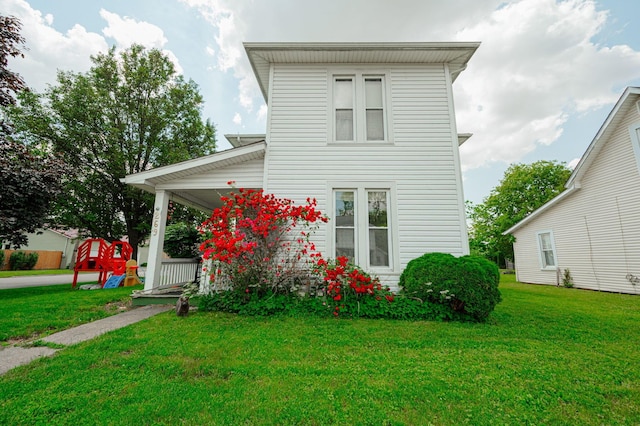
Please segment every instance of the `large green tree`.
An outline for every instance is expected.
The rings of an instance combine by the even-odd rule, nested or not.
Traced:
[[[502,233],[523,219],[564,190],[564,185],[572,172],[565,164],[554,161],[538,161],[531,164],[513,164],[506,170],[502,180],[480,204],[468,206],[468,214],[472,222],[470,229],[470,244],[471,250],[501,264],[507,259],[513,260],[513,237]]]
[[[0,117],[0,242],[7,242],[16,248],[28,243],[27,233],[35,232],[44,225],[47,220],[51,202],[61,193],[61,177],[66,171],[64,163],[54,155],[12,140],[12,128],[1,112]],[[26,40],[20,35],[21,23],[17,18],[9,16],[0,16],[0,107],[4,108],[16,104],[15,96],[20,92],[28,89],[22,77],[8,68],[8,57],[23,57],[22,51]]]
[[[93,65],[87,73],[59,72],[56,85],[50,86],[44,94],[28,93],[20,95],[20,105],[11,109],[10,116],[20,137],[32,144],[47,146],[64,153],[65,160],[76,169],[78,178],[69,181],[67,185],[68,196],[57,204],[56,216],[60,223],[87,231],[88,235],[113,240],[126,234],[135,250],[148,233],[152,216],[153,196],[123,184],[120,179],[127,175],[212,153],[215,149],[215,127],[208,121],[203,121],[201,114],[203,99],[196,84],[178,74],[169,58],[156,48],[148,50],[138,44],[119,53],[113,48],[92,58]]]
[[[18,73],[11,71],[8,67],[8,63],[9,57],[24,57],[23,51],[25,40],[20,33],[21,27],[21,22],[17,18],[10,16],[4,16],[0,15],[0,106],[5,106],[15,104],[15,100],[14,95],[27,87],[23,79]]]

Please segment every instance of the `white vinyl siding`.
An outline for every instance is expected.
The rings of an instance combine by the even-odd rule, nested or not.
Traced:
[[[361,187],[373,190],[390,188],[389,216],[393,218],[388,231],[391,250],[390,265],[378,274],[385,283],[395,289],[400,274],[409,261],[428,252],[438,251],[461,255],[468,253],[463,207],[460,202],[461,190],[455,158],[458,150],[454,119],[450,114],[449,94],[443,65],[390,65],[385,70],[375,67],[358,66],[358,70],[340,65],[274,65],[270,85],[265,191],[304,203],[307,197],[317,198],[319,210],[330,216],[330,222],[316,230],[314,241],[326,257],[335,255],[333,189],[351,190]],[[333,95],[333,78],[357,75],[357,70],[364,76],[384,76],[385,141],[335,142]],[[367,209],[366,199],[361,208]]]
[[[557,285],[556,272],[540,269],[537,242],[537,231],[543,229],[553,229],[557,267],[561,270],[569,269],[574,280],[575,287],[596,290],[629,293],[640,293],[640,286],[631,283],[626,275],[640,276],[640,217],[637,210],[640,205],[640,179],[629,129],[639,122],[639,114],[634,106],[626,112],[618,125],[602,146],[580,182],[580,188],[557,204],[514,232],[515,241],[514,248],[517,277],[520,282]]]
[[[225,189],[229,189],[228,181],[233,180],[237,188],[261,188],[263,183],[264,173],[264,159],[256,159],[233,165],[226,166],[216,170],[189,176],[184,178],[174,179],[168,184],[159,184],[158,188],[169,190],[200,189],[216,188]]]

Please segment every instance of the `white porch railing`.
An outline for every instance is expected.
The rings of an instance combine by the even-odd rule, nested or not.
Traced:
[[[154,288],[194,282],[198,282],[200,275],[201,258],[177,258],[175,259],[163,259],[161,263],[161,268],[159,282],[154,283]]]

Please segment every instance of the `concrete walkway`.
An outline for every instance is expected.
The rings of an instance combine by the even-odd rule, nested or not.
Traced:
[[[0,290],[18,288],[43,286],[63,284],[71,284],[73,281],[73,274],[57,274],[53,275],[44,275],[20,276],[4,278],[0,278]],[[99,275],[98,273],[80,273],[78,276],[78,283],[93,282],[98,281]]]
[[[172,305],[148,305],[76,327],[52,334],[39,340],[48,343],[52,343],[67,346],[76,344],[96,337],[107,332],[121,328],[148,318],[159,313],[174,309]],[[60,349],[54,349],[46,347],[29,347],[11,346],[9,347],[0,348],[0,375],[16,367],[27,364],[38,358],[55,354]]]

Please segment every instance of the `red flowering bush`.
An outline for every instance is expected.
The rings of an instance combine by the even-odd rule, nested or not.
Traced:
[[[328,220],[316,207],[316,200],[308,198],[306,205],[295,206],[293,201],[276,197],[261,190],[241,189],[221,198],[223,206],[214,210],[211,217],[202,224],[201,231],[207,238],[201,246],[204,259],[211,259],[214,266],[210,272],[212,281],[227,288],[248,294],[255,293],[262,295],[268,293],[289,292],[308,281],[314,257],[321,257],[310,237],[320,223]]]
[[[360,316],[360,311],[365,301],[372,301],[387,303],[394,302],[394,296],[387,287],[383,287],[378,278],[372,277],[356,265],[350,264],[347,257],[341,256],[329,262],[321,258],[316,261],[315,273],[322,277],[328,305],[332,310],[335,316],[348,312],[352,315]],[[368,302],[367,306],[372,305]]]

